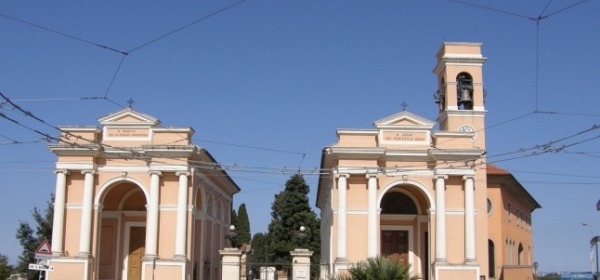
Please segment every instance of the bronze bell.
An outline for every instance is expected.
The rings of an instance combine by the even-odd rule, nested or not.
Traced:
[[[461,91],[459,98],[459,104],[466,103],[470,103],[472,102],[471,93],[470,95],[470,90],[467,88],[463,88]]]

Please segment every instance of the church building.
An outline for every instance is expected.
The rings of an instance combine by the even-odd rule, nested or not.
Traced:
[[[219,251],[226,243],[225,237],[229,227],[233,195],[241,190],[206,149],[192,144],[193,129],[189,127],[165,127],[154,117],[127,108],[98,119],[101,126],[77,127],[61,127],[60,142],[48,145],[50,151],[56,154],[56,186],[50,266],[55,268],[47,273],[48,279],[112,279],[117,280],[166,279],[221,279],[221,267]]]
[[[439,113],[436,122],[407,111],[402,111],[376,121],[371,129],[337,129],[338,141],[322,150],[321,170],[330,170],[319,177],[317,206],[321,211],[321,275],[343,274],[352,264],[381,255],[410,266],[411,272],[426,280],[533,279],[533,247],[531,213],[541,206],[510,173],[487,162],[486,153],[485,117],[486,113],[482,69],[487,59],[481,54],[481,43],[444,42],[437,54],[437,63],[433,70],[437,78],[437,90],[434,101]]]

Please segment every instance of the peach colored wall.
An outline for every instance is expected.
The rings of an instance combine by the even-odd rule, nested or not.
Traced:
[[[446,214],[446,235],[447,241],[446,243],[447,247],[446,249],[448,262],[455,263],[463,263],[464,261],[464,215],[450,215]]]
[[[99,269],[98,273],[100,279],[110,279],[115,278],[116,267],[117,261],[117,249],[119,244],[117,239],[118,229],[118,223],[117,219],[104,219],[102,222],[100,246],[102,248],[102,252],[99,257],[98,263],[99,265]]]
[[[152,140],[152,144],[156,145],[160,144],[167,145],[186,145],[190,143],[189,140],[189,135],[186,133],[164,132],[155,132],[153,137]]]
[[[441,279],[458,280],[475,279],[479,279],[479,274],[478,276],[476,270],[445,270],[441,269],[443,270],[439,270],[439,274],[438,274],[436,279]]]
[[[175,233],[177,217],[177,211],[164,211],[164,210],[159,212],[159,229],[158,238],[159,236],[158,245],[159,243],[158,252],[159,258],[164,258],[166,259],[174,257],[175,237]]]
[[[81,209],[71,209],[67,208],[65,212],[65,220],[64,243],[64,250],[65,254],[69,254],[71,256],[76,256],[79,251],[79,246],[81,223]]]
[[[341,147],[375,147],[376,145],[376,139],[374,135],[359,135],[353,134],[349,135],[338,133],[339,140],[338,145]]]
[[[349,214],[347,217],[348,230],[347,241],[347,254],[348,260],[352,262],[356,262],[364,259],[364,255],[366,254],[367,250],[366,242],[367,238],[367,227],[358,225],[367,225],[367,214]]]
[[[180,279],[181,275],[183,275],[182,266],[178,264],[168,265],[157,265],[155,270],[153,272],[153,266],[151,263],[144,266],[144,279],[148,280],[161,279]]]
[[[347,209],[363,209],[366,211],[368,206],[367,202],[364,198],[368,195],[366,187],[367,182],[365,176],[358,177],[360,176],[353,176],[348,179],[348,183],[349,189],[347,194],[352,193],[352,195],[347,195]]]
[[[85,262],[63,262],[51,261],[49,265],[54,266],[55,270],[48,273],[48,280],[53,280],[74,279],[86,279],[85,272]]]

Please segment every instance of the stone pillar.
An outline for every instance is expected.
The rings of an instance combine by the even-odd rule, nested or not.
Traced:
[[[336,260],[346,260],[347,258],[346,245],[347,247],[347,215],[346,210],[347,182],[348,174],[339,174],[338,177],[338,194],[337,217],[337,255]]]
[[[87,257],[91,255],[91,239],[92,217],[92,211],[94,191],[94,179],[95,171],[91,170],[85,170],[81,172],[84,174],[84,186],[82,206],[81,214],[80,237],[79,252],[79,256],[83,257]]]
[[[436,180],[435,184],[436,190],[436,217],[435,224],[436,222],[435,239],[435,262],[446,262],[446,237],[445,214],[445,180],[449,177],[445,175],[438,175],[434,177]]]
[[[150,187],[150,199],[147,207],[148,209],[146,227],[146,242],[145,255],[148,257],[157,257],[157,245],[158,227],[159,205],[159,198],[160,190],[159,185],[160,177],[162,173],[158,171],[153,171],[149,173],[151,178]]]
[[[475,255],[475,224],[474,201],[474,180],[473,176],[464,176],[463,179],[465,182],[464,186],[465,200],[465,249],[465,263],[472,263],[476,262]]]
[[[292,256],[292,280],[311,280],[310,267],[310,258],[313,254],[313,252],[306,249],[295,249],[294,251],[290,251],[290,255]]]
[[[53,256],[59,256],[63,255],[64,222],[65,211],[66,189],[66,177],[69,173],[65,170],[55,170],[56,178],[56,185],[54,205],[53,228],[52,238],[51,242],[51,248]]]
[[[236,248],[224,248],[224,250],[218,250],[222,258],[222,279],[227,279],[236,280],[240,279],[241,263],[241,259],[242,251]]]
[[[377,179],[376,174],[367,174],[368,182],[368,213],[367,238],[368,246],[367,257],[372,258],[377,257],[377,241],[378,239],[377,232]]]
[[[187,222],[186,216],[187,218],[188,186],[188,176],[191,174],[188,172],[178,172],[177,174],[179,177],[178,201],[177,214],[176,235],[175,240],[175,258],[180,259],[185,259],[186,257],[185,251]]]

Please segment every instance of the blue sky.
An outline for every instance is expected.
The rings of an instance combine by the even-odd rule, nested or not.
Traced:
[[[14,264],[21,250],[14,236],[19,220],[30,220],[33,206],[43,207],[54,189],[54,155],[47,150],[45,141],[32,129],[57,137],[56,125],[97,125],[97,119],[120,109],[132,98],[134,109],[156,117],[166,126],[192,126],[195,130],[194,143],[208,149],[219,162],[234,166],[227,170],[243,190],[235,196],[235,208],[242,202],[247,204],[253,233],[266,231],[273,196],[280,191],[292,172],[301,167],[311,188],[311,205],[315,194],[321,148],[336,142],[336,128],[370,128],[375,120],[397,113],[405,102],[409,111],[435,121],[437,110],[432,96],[437,84],[433,73],[436,52],[443,41],[483,42],[483,54],[489,59],[484,68],[487,116],[487,145],[490,161],[514,174],[543,207],[533,214],[535,253],[541,271],[590,270],[589,239],[600,232],[600,213],[594,207],[600,196],[598,135],[600,119],[597,90],[600,34],[600,1],[377,1],[250,0],[244,1],[4,1],[0,3],[0,92],[46,123],[42,123],[1,102],[0,113],[19,123],[0,118],[0,184],[5,192],[0,198],[0,254],[8,255]],[[550,149],[534,148],[545,144]]]

